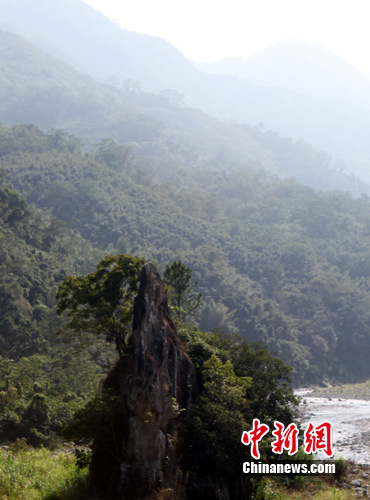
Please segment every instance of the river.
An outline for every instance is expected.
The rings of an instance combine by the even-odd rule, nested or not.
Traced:
[[[300,419],[303,430],[309,421],[316,425],[324,421],[328,421],[332,422],[334,455],[336,458],[340,456],[359,464],[365,464],[370,465],[370,401],[351,399],[347,399],[319,397],[310,397],[311,389],[301,389],[294,392],[301,397],[300,412]]]

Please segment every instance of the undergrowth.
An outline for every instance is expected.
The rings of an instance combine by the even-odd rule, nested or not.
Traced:
[[[14,447],[7,449],[0,449],[0,499],[5,500],[78,500],[86,493],[88,485],[88,468],[78,469],[74,455],[63,452],[54,452],[44,449],[35,450],[24,447]]]

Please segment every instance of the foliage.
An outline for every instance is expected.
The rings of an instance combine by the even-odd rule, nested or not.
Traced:
[[[347,470],[348,464],[348,462],[341,457],[336,459],[335,458],[334,464],[335,462],[335,479],[338,481],[342,480]]]
[[[240,458],[239,435],[241,426],[254,419],[291,421],[294,402],[289,380],[292,375],[285,362],[293,366],[296,383],[313,383],[323,380],[357,380],[369,376],[368,351],[370,344],[370,280],[369,251],[370,205],[367,196],[357,199],[340,192],[319,193],[288,180],[281,181],[261,172],[261,166],[286,175],[298,177],[313,186],[331,185],[366,193],[367,187],[330,168],[330,158],[300,141],[294,143],[270,132],[263,133],[252,127],[220,123],[195,110],[183,108],[180,96],[169,90],[158,96],[134,90],[96,85],[62,64],[51,67],[48,58],[39,56],[24,43],[2,34],[4,49],[0,55],[3,63],[1,116],[8,121],[22,120],[48,127],[67,126],[82,135],[93,149],[84,151],[81,139],[55,128],[46,133],[34,125],[0,126],[0,162],[12,186],[5,184],[5,173],[0,173],[0,363],[0,440],[9,442],[21,437],[36,445],[57,446],[62,428],[71,423],[75,411],[83,424],[87,415],[82,411],[88,401],[86,437],[110,402],[93,399],[98,381],[109,363],[112,350],[104,345],[103,336],[114,343],[122,356],[132,315],[132,300],[137,291],[138,271],[143,261],[128,254],[149,258],[166,267],[165,278],[171,288],[181,334],[196,368],[201,394],[188,428],[194,457],[193,466],[204,473],[207,463],[234,478],[230,465]],[[63,323],[56,315],[56,292],[59,287],[59,310],[69,314],[70,326],[85,342],[72,335],[66,347],[66,334],[56,335]],[[200,304],[200,292],[205,303],[199,319],[202,330],[223,329],[209,334],[196,329],[194,318]],[[20,78],[14,65],[14,53],[23,72],[31,78]],[[91,271],[104,253],[116,253],[102,260],[95,271]],[[193,318],[194,325],[182,325],[181,320]],[[237,332],[251,344],[229,332]],[[14,48],[10,60],[7,48]],[[267,350],[278,353],[284,362]]]
[[[167,265],[163,274],[163,280],[165,284],[169,286],[170,303],[173,307],[174,313],[177,319],[185,320],[188,318],[199,318],[199,310],[201,307],[201,293],[193,293],[194,288],[199,284],[197,282],[191,283],[192,271],[190,268],[185,266],[180,260],[174,262],[170,265]]]
[[[62,428],[71,422],[75,411],[85,405],[87,400],[95,394],[98,379],[101,375],[101,371],[89,357],[87,353],[77,353],[71,348],[62,353],[56,353],[54,358],[44,355],[35,354],[27,357],[23,357],[18,361],[7,362],[1,359],[0,366],[3,377],[3,386],[0,391],[0,441],[10,442],[22,437],[27,439],[32,446],[45,445],[53,447],[58,445]]]
[[[125,451],[122,447],[122,440],[125,430],[122,422],[127,420],[127,411],[121,399],[115,392],[105,389],[101,394],[94,397],[82,408],[75,413],[73,421],[64,429],[63,434],[65,438],[75,443],[78,450],[84,449],[83,454],[79,451],[77,455],[83,462],[91,459],[90,466],[92,485],[104,490],[105,494],[116,494],[116,486],[112,478],[117,478],[120,473],[119,468],[124,456]]]
[[[353,381],[369,377],[370,317],[370,201],[366,195],[356,199],[342,192],[317,192],[288,180],[281,181],[261,171],[261,166],[284,175],[295,176],[314,186],[330,185],[357,192],[368,192],[368,187],[330,168],[330,159],[304,143],[282,139],[276,134],[233,124],[222,124],[197,111],[183,108],[180,97],[169,90],[158,97],[138,90],[110,88],[94,84],[62,64],[54,65],[21,42],[1,33],[5,46],[0,55],[3,61],[1,115],[6,121],[36,121],[44,128],[66,126],[80,133],[90,144],[100,141],[88,152],[80,139],[56,128],[47,133],[32,125],[0,126],[0,161],[12,186],[5,184],[5,173],[0,173],[0,375],[0,439],[11,441],[21,437],[36,445],[56,446],[62,428],[71,422],[74,411],[87,438],[111,402],[93,399],[97,383],[113,354],[100,337],[113,341],[122,356],[132,314],[132,301],[137,289],[138,271],[143,261],[127,254],[140,255],[166,266],[165,277],[172,288],[182,338],[196,367],[201,394],[189,424],[189,438],[193,448],[193,466],[204,473],[208,463],[235,478],[229,467],[239,459],[240,424],[246,425],[255,417],[289,423],[295,401],[289,382],[292,375],[285,362],[293,366],[295,383],[314,383],[324,379]],[[85,346],[73,337],[67,348],[65,335],[56,336],[63,322],[56,315],[55,293],[61,281],[59,310],[69,314],[71,329],[84,336]],[[200,328],[207,331],[222,327],[225,332],[203,333],[193,325],[181,325],[182,318],[191,317],[198,307],[201,292],[205,306],[200,316]],[[108,255],[92,273],[93,267],[106,252],[126,255]],[[198,294],[193,293],[192,274],[200,284]],[[16,66],[30,77],[20,79]],[[237,332],[250,343],[229,332]],[[282,361],[268,351],[279,353]]]
[[[95,393],[97,380],[108,357],[107,349],[103,348],[101,354],[96,352],[98,346],[79,351],[75,342],[66,347],[64,335],[55,335],[62,325],[55,312],[55,295],[58,283],[75,269],[88,270],[99,253],[92,250],[91,245],[73,233],[66,223],[51,220],[47,215],[35,210],[8,185],[7,186],[2,175],[0,182],[0,263],[2,278],[0,288],[0,408],[0,438],[2,442],[10,442],[18,438],[25,438],[33,445],[57,446],[62,427],[71,421],[74,411],[85,404],[85,400]],[[37,129],[33,127],[18,131],[24,143],[25,150],[31,147],[29,139]],[[77,248],[85,252],[84,263],[74,253]],[[57,144],[66,140],[63,135]]]
[[[209,360],[204,363],[202,372],[203,390],[188,424],[188,445],[189,461],[192,465],[192,469],[201,475],[230,476],[234,477],[235,473],[234,463],[243,463],[244,453],[243,448],[240,444],[240,438],[248,423],[245,418],[246,410],[246,389],[250,384],[250,380],[237,377],[230,360],[223,364],[219,358],[213,355]]]
[[[357,199],[341,192],[319,193],[290,181],[280,181],[262,174],[251,165],[240,165],[233,160],[234,170],[227,173],[213,170],[201,155],[192,159],[180,141],[135,146],[135,159],[126,148],[106,139],[90,153],[81,153],[72,137],[58,135],[55,131],[45,134],[35,127],[17,126],[0,132],[0,158],[15,187],[40,208],[50,210],[53,217],[61,218],[83,236],[105,251],[138,255],[164,266],[178,260],[191,269],[204,305],[200,317],[200,329],[207,330],[217,327],[236,332],[251,342],[261,342],[295,369],[294,380],[300,384],[321,382],[324,377],[329,380],[354,381],[369,377],[366,348],[370,341],[370,303],[368,261],[370,206],[367,196]],[[85,256],[94,256],[91,246],[80,253],[76,239],[73,243],[63,222],[52,221],[43,241],[44,248],[60,252],[60,262],[71,263],[75,271],[64,273],[77,275]],[[36,293],[40,296],[45,279],[43,275],[33,287],[30,297],[34,302]],[[23,304],[22,289],[6,289],[17,304]],[[14,332],[14,309],[4,324],[4,331]],[[43,309],[31,303],[29,311],[42,317]],[[14,220],[12,231],[25,225]],[[91,272],[87,264],[81,273]],[[102,256],[95,254],[95,262]],[[225,152],[225,161],[230,159]]]
[[[59,313],[66,311],[70,320],[68,327],[77,332],[91,332],[95,334],[104,334],[108,342],[114,342],[119,354],[123,355],[127,349],[127,337],[131,330],[133,311],[133,300],[137,293],[140,274],[144,261],[139,258],[122,254],[118,256],[110,255],[105,257],[97,266],[96,272],[89,274],[85,277],[67,277],[59,287],[57,295]]]
[[[17,448],[13,451],[9,450],[0,450],[0,497],[9,500],[68,500],[78,499],[87,492],[88,478],[88,469],[78,470],[75,464],[75,458],[72,454],[59,452],[55,454],[45,449],[33,450],[26,447]]]
[[[288,424],[294,421],[295,407],[298,403],[290,384],[290,369],[280,360],[271,355],[267,350],[259,345],[250,345],[238,336],[219,331],[207,334],[198,330],[193,326],[182,325],[179,332],[196,367],[200,394],[186,424],[186,446],[187,466],[194,478],[211,477],[219,485],[226,484],[234,498],[244,497],[240,491],[246,491],[250,485],[247,477],[241,478],[239,470],[235,465],[251,459],[249,452],[240,442],[243,431],[250,429],[254,418],[258,418],[272,428],[274,419]],[[274,458],[268,440],[263,440],[260,444],[261,459]]]
[[[190,356],[195,363],[199,388],[199,396],[186,421],[186,442],[181,452],[186,459],[185,471],[191,473],[192,479],[188,485],[190,494],[195,494],[196,478],[217,478],[218,484],[227,485],[236,499],[241,490],[246,491],[250,486],[247,477],[241,477],[234,463],[241,463],[249,457],[248,450],[239,442],[243,431],[250,428],[253,417],[265,418],[268,423],[274,418],[284,421],[291,421],[296,400],[289,382],[289,370],[283,363],[277,364],[275,359],[264,349],[259,346],[249,347],[247,343],[240,338],[220,331],[209,334],[199,331],[196,327],[179,322],[180,334]],[[118,465],[122,459],[123,450],[121,444],[125,429],[122,423],[127,417],[125,404],[116,389],[104,389],[101,393],[76,412],[74,420],[65,430],[64,435],[67,439],[72,440],[79,446],[90,446],[93,452],[91,465],[92,477],[96,477],[100,486],[104,485],[104,491],[114,493],[114,486],[111,481],[112,476],[119,474]],[[257,373],[247,365],[250,361],[271,379],[268,389],[262,390]],[[275,412],[272,416],[264,413],[262,417],[258,409],[258,402],[267,412],[270,406]],[[269,453],[269,447],[262,443],[260,448],[265,458]],[[278,397],[281,397],[280,405],[272,405]],[[84,450],[81,454],[83,460],[89,457]],[[102,450],[104,450],[104,467],[101,461]],[[238,358],[234,355],[242,351]],[[235,357],[235,367],[231,360]],[[121,358],[120,363],[124,363],[125,359]],[[247,375],[248,370],[252,376]]]
[[[253,382],[247,390],[246,395],[248,402],[248,407],[250,418],[258,418],[265,423],[271,425],[276,419],[287,425],[292,422],[294,414],[293,405],[298,405],[298,400],[294,397],[291,385],[292,369],[280,359],[272,354],[264,347],[259,344],[248,345],[245,341],[233,346],[231,354],[231,359],[238,375],[248,376],[252,378]]]

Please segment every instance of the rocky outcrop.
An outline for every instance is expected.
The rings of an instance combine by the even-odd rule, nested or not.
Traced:
[[[181,466],[181,445],[183,434],[183,421],[195,399],[196,387],[195,369],[180,340],[170,316],[164,285],[153,264],[146,264],[142,270],[139,292],[135,302],[132,334],[129,342],[130,354],[119,360],[106,379],[104,385],[104,390],[115,402],[114,410],[105,417],[105,428],[104,439],[96,440],[93,456],[92,472],[95,483],[103,491],[120,494],[120,498],[130,498],[145,499],[157,498],[157,491],[172,489],[176,498],[182,498],[184,487],[179,470]]]

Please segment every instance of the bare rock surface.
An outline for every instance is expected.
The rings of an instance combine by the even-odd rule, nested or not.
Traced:
[[[155,267],[150,263],[143,266],[138,296],[135,301],[133,327],[130,343],[130,353],[118,361],[105,380],[104,389],[117,396],[120,402],[120,411],[106,423],[113,428],[114,439],[107,443],[97,444],[93,459],[93,473],[98,480],[102,463],[112,463],[111,471],[105,471],[103,480],[99,488],[115,490],[122,498],[153,499],[158,491],[172,489],[177,498],[182,498],[184,489],[178,476],[178,469],[181,464],[181,443],[183,432],[183,421],[196,397],[196,380],[195,369],[183,346],[170,317],[164,285]],[[116,454],[116,462],[112,461],[108,454]]]

